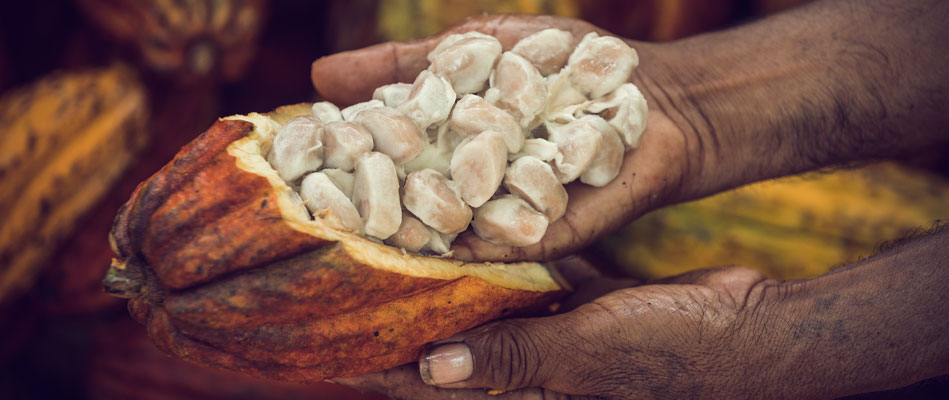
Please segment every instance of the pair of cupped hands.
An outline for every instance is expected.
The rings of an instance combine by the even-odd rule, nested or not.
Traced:
[[[588,263],[573,256],[554,263],[576,291],[564,301],[560,314],[539,318],[511,319],[494,322],[430,345],[423,353],[418,363],[360,377],[335,379],[340,383],[402,399],[453,398],[457,399],[626,398],[654,397],[692,397],[699,392],[730,397],[720,389],[739,390],[745,383],[735,369],[741,370],[743,340],[754,334],[747,323],[761,308],[762,290],[773,283],[751,268],[729,267],[701,270],[655,282],[607,279]],[[497,247],[469,233],[458,238],[453,247],[457,258],[482,261],[552,260],[564,257],[648,211],[696,196],[687,188],[684,175],[690,157],[686,134],[660,109],[654,107],[650,93],[643,91],[650,105],[647,127],[639,147],[627,153],[619,177],[601,189],[575,183],[568,186],[569,202],[565,216],[551,225],[541,243],[521,248]],[[505,50],[532,33],[551,27],[571,32],[576,40],[597,27],[574,19],[540,16],[481,16],[439,35],[411,42],[392,42],[322,58],[313,64],[312,75],[318,90],[326,99],[342,106],[369,99],[375,87],[396,82],[411,82],[428,64],[426,56],[445,34],[476,30],[497,37]],[[640,53],[641,65],[652,61],[640,43],[631,43]],[[642,69],[634,71],[633,82],[641,79]]]

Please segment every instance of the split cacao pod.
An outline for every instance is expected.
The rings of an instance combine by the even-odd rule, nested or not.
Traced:
[[[199,364],[222,367],[272,379],[307,382],[377,371],[416,360],[422,345],[503,316],[541,309],[566,292],[563,283],[541,263],[500,264],[473,263],[409,254],[346,231],[336,217],[327,211],[312,218],[295,199],[292,189],[277,175],[264,158],[278,126],[292,118],[310,113],[310,104],[282,107],[267,115],[255,114],[221,119],[180,151],[170,163],[140,185],[118,213],[110,237],[117,255],[105,278],[106,291],[129,299],[129,310],[146,328],[159,349]]]
[[[147,141],[146,129],[147,111],[144,89],[129,69],[117,65],[111,68],[59,73],[47,77],[31,85],[11,91],[0,100],[0,173],[0,217],[4,222],[0,229],[0,303],[4,303],[31,287],[49,255],[74,229],[77,222],[108,190]]]

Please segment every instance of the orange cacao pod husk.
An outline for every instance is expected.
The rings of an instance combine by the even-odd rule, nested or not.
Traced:
[[[106,291],[129,299],[129,312],[144,325],[159,349],[196,363],[218,366],[272,379],[307,382],[378,371],[416,360],[423,345],[500,317],[541,310],[567,291],[546,265],[535,263],[496,264],[474,263],[410,254],[344,230],[338,219],[327,211],[311,219],[290,188],[263,159],[276,128],[291,118],[311,112],[308,104],[278,108],[272,113],[222,118],[183,149],[155,175],[141,183],[116,217],[110,237],[117,255],[105,279]]]

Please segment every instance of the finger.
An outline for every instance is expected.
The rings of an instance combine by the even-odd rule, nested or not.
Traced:
[[[443,37],[453,33],[477,31],[497,37],[504,50],[508,50],[521,39],[540,30],[552,27],[572,32],[576,41],[584,34],[597,28],[585,22],[563,17],[519,15],[481,15],[467,20],[463,23],[435,36],[408,42],[390,42],[358,50],[339,53],[316,60],[311,67],[311,78],[316,89],[324,98],[341,106],[368,100],[376,87],[397,82],[412,82],[417,75],[428,66],[427,55]]]
[[[595,279],[603,277],[596,267],[584,258],[574,255],[572,255],[552,262],[553,265],[564,279],[575,288],[582,286]]]
[[[358,50],[339,53],[318,59],[311,66],[311,78],[315,88],[326,100],[343,107],[370,99],[375,88],[395,82],[411,82],[420,71],[427,67],[428,63],[425,57],[431,46],[428,40],[409,42],[389,42]]]
[[[726,294],[737,304],[743,303],[747,297],[748,291],[757,284],[766,280],[766,276],[759,271],[749,267],[741,266],[727,266],[697,270],[652,282],[658,284],[686,284],[701,285]]]
[[[577,369],[593,362],[578,355],[577,348],[590,342],[578,337],[575,323],[570,325],[568,313],[556,316],[543,318],[505,320],[486,325],[455,337],[456,342],[437,342],[423,352],[419,365],[419,371],[422,378],[428,384],[445,388],[492,388],[510,391],[532,387],[542,387],[561,393],[577,393],[576,378]]]
[[[570,311],[583,304],[617,290],[636,286],[640,284],[639,280],[629,279],[616,279],[604,277],[597,268],[583,257],[575,256],[569,256],[552,263],[561,278],[571,286],[573,293],[561,302],[558,312],[565,312]]]

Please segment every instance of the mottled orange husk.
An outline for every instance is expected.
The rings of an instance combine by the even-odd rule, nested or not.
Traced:
[[[366,264],[353,251],[392,252],[390,248],[349,234],[329,239],[295,229],[282,218],[277,194],[267,178],[241,169],[227,149],[231,143],[252,133],[255,125],[245,120],[220,120],[186,147],[168,164],[139,186],[118,214],[111,234],[118,257],[106,280],[107,291],[130,298],[129,309],[134,318],[147,325],[148,333],[162,350],[196,363],[223,367],[266,378],[305,382],[377,371],[416,360],[421,346],[499,317],[541,309],[564,293],[563,289],[543,291],[510,289],[467,275],[449,279],[404,274]],[[363,247],[346,247],[346,240],[365,242]],[[479,266],[453,262],[459,271]],[[398,260],[409,260],[423,256],[404,255]]]

